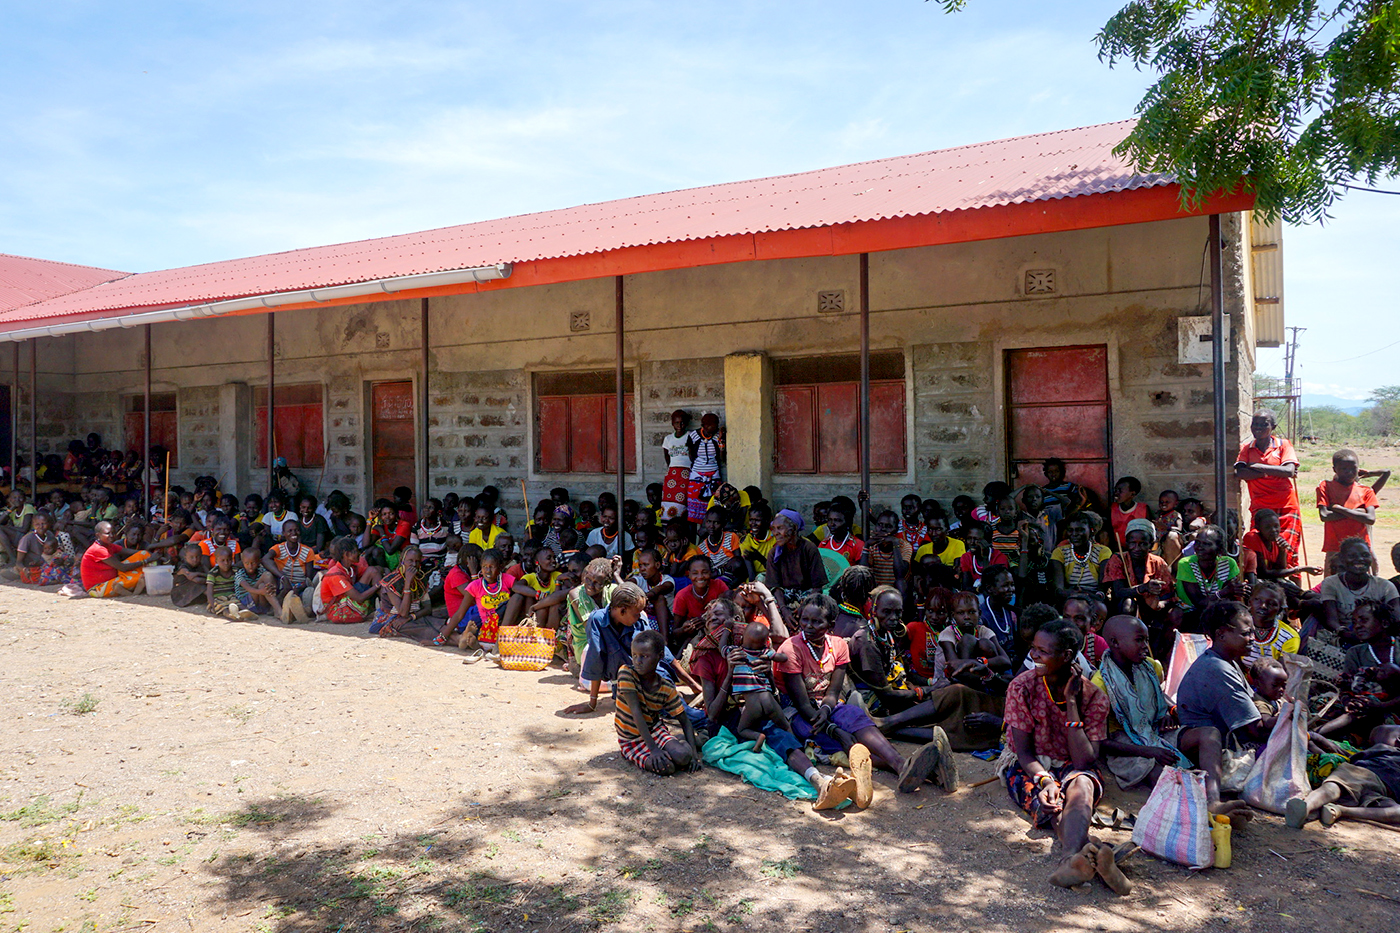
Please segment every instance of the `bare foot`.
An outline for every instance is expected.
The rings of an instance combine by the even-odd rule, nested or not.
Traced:
[[[1095,864],[1099,876],[1112,891],[1122,897],[1132,892],[1132,885],[1115,863],[1113,847],[1101,843],[1096,850]]]
[[[1054,885],[1067,888],[1090,881],[1095,877],[1097,850],[1092,843],[1087,845],[1079,852],[1061,862],[1060,866],[1047,879]]]
[[[1229,818],[1234,829],[1238,829],[1255,818],[1255,812],[1247,803],[1241,800],[1234,800],[1230,801],[1218,801],[1207,808],[1212,815],[1224,815]]]

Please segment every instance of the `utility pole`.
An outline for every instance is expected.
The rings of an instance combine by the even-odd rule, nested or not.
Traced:
[[[1288,435],[1296,444],[1301,422],[1301,389],[1295,385],[1294,374],[1297,354],[1298,334],[1307,329],[1302,327],[1287,327],[1291,337],[1285,347],[1285,392],[1287,396],[1289,428]]]

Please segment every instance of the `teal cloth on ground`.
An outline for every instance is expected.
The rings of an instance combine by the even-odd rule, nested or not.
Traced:
[[[726,727],[721,727],[717,734],[706,742],[701,751],[706,763],[739,776],[745,781],[763,790],[780,793],[791,799],[815,800],[819,793],[803,777],[794,773],[766,743],[760,753],[752,752],[752,742],[741,742]]]

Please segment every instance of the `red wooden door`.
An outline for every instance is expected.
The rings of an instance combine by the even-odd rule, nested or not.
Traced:
[[[416,481],[415,433],[413,386],[410,381],[373,384],[371,388],[371,407],[372,487],[375,498],[393,498],[393,490],[399,486],[414,488]]]
[[[1045,482],[1041,462],[1050,456],[1065,460],[1068,479],[1096,491],[1107,502],[1111,457],[1110,434],[1110,402],[1108,393],[1106,349],[1105,345],[1028,349],[1007,351],[1007,441],[1011,478],[1015,484]]]

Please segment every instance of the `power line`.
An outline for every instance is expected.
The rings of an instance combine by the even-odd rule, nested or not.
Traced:
[[[1345,183],[1340,183],[1342,187],[1353,190],[1359,190],[1374,193],[1378,193],[1390,195],[1400,195],[1400,191],[1395,191],[1363,186],[1353,185]]]
[[[1395,346],[1400,345],[1400,340],[1377,349],[1353,357],[1330,361],[1323,361],[1317,365],[1328,365],[1360,359],[1383,351]]]

